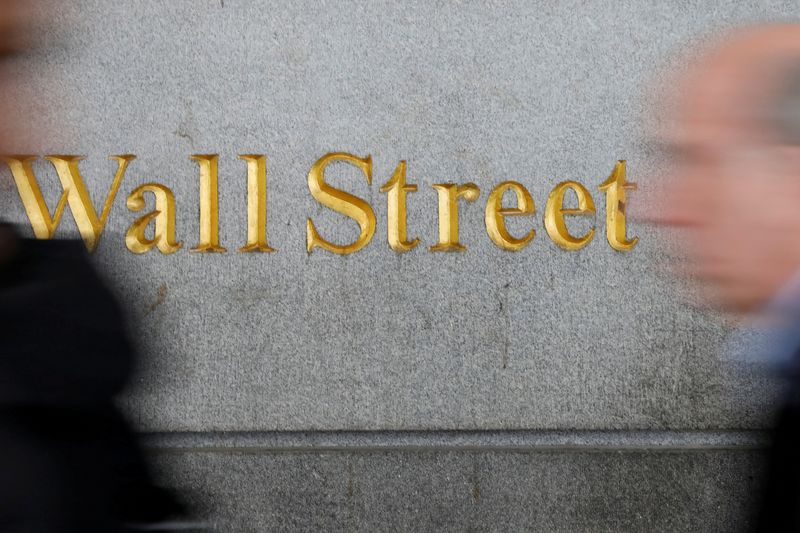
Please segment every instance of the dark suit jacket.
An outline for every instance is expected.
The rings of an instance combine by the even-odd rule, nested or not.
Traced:
[[[777,418],[775,427],[772,432],[772,441],[768,456],[761,502],[755,528],[758,533],[789,532],[800,532],[800,374],[794,373],[788,377],[791,381],[785,400]],[[800,352],[794,359],[800,361]]]
[[[0,490],[0,531],[113,533],[121,521],[156,508],[153,487],[132,432],[112,399],[124,386],[132,369],[133,351],[126,336],[124,319],[118,304],[94,270],[81,241],[44,241],[20,239],[19,253],[11,263],[0,268],[0,471],[4,472]]]
[[[21,239],[20,251],[15,261],[0,271],[0,410],[12,407],[53,407],[83,411],[90,410],[111,399],[125,385],[132,367],[133,353],[126,336],[124,321],[119,307],[92,267],[84,246],[80,241],[46,241]]]

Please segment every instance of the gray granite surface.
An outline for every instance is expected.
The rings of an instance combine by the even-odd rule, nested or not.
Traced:
[[[545,533],[632,532],[742,532],[752,523],[754,479],[761,461],[760,454],[746,451],[645,453],[639,452],[535,452],[374,451],[368,452],[276,453],[190,453],[157,455],[160,476],[185,491],[200,516],[208,516],[220,532],[292,532],[303,531],[336,532],[541,532]]]
[[[18,85],[0,104],[0,134],[12,133],[11,152],[83,154],[81,170],[98,207],[113,176],[112,154],[135,153],[95,258],[128,307],[142,359],[141,370],[123,403],[140,430],[158,433],[154,445],[160,471],[168,483],[186,489],[226,531],[735,531],[746,522],[763,442],[761,435],[778,385],[755,368],[726,363],[719,353],[731,324],[686,302],[683,288],[664,272],[675,256],[671,236],[645,221],[658,205],[662,166],[645,124],[664,106],[648,93],[694,42],[743,22],[796,19],[800,9],[796,1],[372,1],[139,0],[127,2],[76,0],[54,3],[36,61],[21,56],[4,67]],[[373,184],[345,165],[330,167],[329,181],[371,202],[379,223],[369,246],[350,256],[305,251],[306,218],[311,216],[325,237],[344,244],[358,235],[355,223],[318,205],[309,194],[306,175],[314,161],[331,150],[373,156]],[[137,186],[153,180],[171,187],[177,199],[177,236],[185,248],[172,255],[129,253],[124,232],[138,215],[126,210],[124,198]],[[570,222],[576,234],[595,223],[598,235],[585,250],[566,253],[548,239],[541,219],[549,189],[567,178],[581,182],[591,190],[598,208],[596,219]],[[485,234],[482,208],[493,185],[515,179],[531,190],[537,216],[509,221],[512,232],[538,231],[531,245],[517,254],[498,250]],[[620,158],[628,160],[628,178],[640,186],[631,196],[630,234],[641,238],[632,253],[617,253],[604,241],[605,203],[597,188]],[[246,173],[238,154],[268,155],[268,235],[274,254],[237,254],[246,237]],[[219,153],[220,237],[227,254],[190,254],[198,238],[198,153]],[[482,189],[479,201],[461,208],[462,255],[430,253],[437,236],[435,183],[472,181]],[[409,197],[409,234],[423,243],[402,256],[387,247],[385,195],[378,191],[400,160],[408,160],[408,180],[420,189]],[[28,224],[6,167],[0,168],[0,211],[5,218]],[[51,207],[61,192],[53,170],[40,161],[35,167]],[[67,213],[58,236],[75,236],[76,226]]]
[[[688,306],[663,270],[670,258],[669,237],[644,222],[630,221],[630,232],[641,240],[631,253],[614,252],[604,240],[604,203],[597,188],[618,159],[628,159],[629,179],[641,186],[631,197],[632,210],[648,215],[643,199],[659,188],[657,159],[643,125],[658,104],[642,96],[680,51],[706,34],[744,21],[787,18],[797,13],[795,2],[504,2],[264,2],[233,0],[109,2],[83,0],[58,4],[39,62],[20,61],[9,67],[36,95],[15,99],[9,117],[24,117],[41,135],[15,138],[13,152],[86,154],[81,169],[98,206],[116,168],[107,155],[136,153],[95,256],[128,304],[146,361],[129,405],[137,421],[147,430],[222,430],[568,428],[745,428],[758,426],[773,394],[770,381],[747,368],[735,368],[720,361],[718,349],[727,329],[723,321]],[[327,238],[346,243],[357,234],[355,223],[316,204],[306,186],[310,164],[328,151],[373,155],[374,184],[343,164],[332,168],[330,181],[372,202],[378,222],[375,238],[364,250],[349,256],[305,251],[305,219],[311,216]],[[124,246],[124,232],[137,215],[126,210],[124,198],[136,185],[154,180],[173,188],[177,201],[177,233],[185,248],[172,255],[133,255]],[[565,179],[579,180],[591,190],[598,206],[596,239],[584,250],[566,253],[549,241],[540,218],[550,187]],[[486,236],[482,208],[491,187],[512,178],[531,190],[539,215],[511,221],[514,232],[532,226],[539,232],[530,246],[515,254],[497,249]],[[268,155],[269,241],[279,252],[265,255],[236,254],[246,235],[244,152]],[[193,153],[219,153],[220,236],[228,254],[206,255],[186,251],[198,241],[198,172]],[[436,236],[436,195],[431,185],[452,180],[479,184],[483,201],[461,208],[462,255],[429,253]],[[386,245],[385,196],[378,191],[401,159],[408,160],[409,181],[420,186],[409,198],[409,230],[423,245],[401,256]],[[5,217],[27,223],[7,170],[2,168],[0,206]],[[51,207],[60,189],[53,171],[42,163],[36,166]],[[75,234],[75,224],[67,214],[58,235]]]

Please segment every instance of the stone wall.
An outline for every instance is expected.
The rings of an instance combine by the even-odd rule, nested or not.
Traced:
[[[159,471],[169,483],[183,488],[226,531],[732,531],[747,521],[774,384],[753,370],[724,362],[718,352],[727,330],[725,321],[689,306],[664,270],[672,255],[669,238],[644,220],[659,199],[659,157],[645,126],[662,105],[649,89],[666,82],[662,72],[703,36],[745,22],[797,17],[795,2],[686,1],[677,3],[626,2],[328,2],[231,0],[113,1],[80,0],[55,4],[38,62],[21,58],[8,68],[34,93],[13,98],[7,116],[24,118],[38,135],[16,135],[13,148],[18,153],[86,155],[79,167],[96,204],[101,205],[115,169],[108,155],[135,153],[94,256],[129,308],[144,362],[124,405],[147,438]],[[328,239],[346,243],[359,234],[355,223],[319,205],[308,192],[307,173],[318,157],[337,150],[373,158],[373,184],[346,164],[329,167],[329,181],[372,203],[378,223],[372,243],[351,256],[306,250],[306,218],[311,217]],[[125,231],[138,214],[127,211],[124,198],[137,186],[155,180],[176,194],[178,253],[134,255],[125,248]],[[548,239],[541,217],[551,187],[562,180],[578,180],[593,193],[598,216],[573,224],[576,233],[597,227],[595,239],[583,251],[565,252]],[[532,194],[538,215],[510,222],[513,232],[538,231],[531,245],[519,252],[500,251],[485,234],[483,206],[490,189],[504,180],[520,181]],[[599,188],[619,159],[627,159],[628,179],[640,185],[631,198],[630,234],[641,238],[631,253],[615,252],[605,240],[605,204]],[[246,169],[238,154],[267,155],[269,254],[238,254],[246,238]],[[219,232],[225,254],[191,253],[199,234],[199,179],[191,154],[219,154]],[[472,181],[482,189],[479,201],[460,208],[463,253],[429,253],[437,237],[437,196],[431,184]],[[408,180],[420,189],[408,197],[409,236],[422,239],[414,251],[398,255],[386,245],[386,195],[379,191],[401,159],[408,161]],[[0,171],[3,216],[28,224],[7,168]],[[61,191],[53,169],[41,160],[34,165],[51,207]],[[76,225],[68,213],[57,235],[75,235]]]

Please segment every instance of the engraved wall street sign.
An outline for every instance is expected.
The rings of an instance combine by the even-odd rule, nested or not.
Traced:
[[[99,214],[93,203],[79,169],[82,156],[68,155],[44,156],[52,165],[61,183],[62,191],[54,210],[47,205],[32,165],[37,155],[10,155],[1,157],[9,167],[34,234],[39,239],[53,239],[65,210],[69,210],[89,251],[96,249],[127,169],[136,156],[128,154],[111,156],[118,164]],[[349,254],[359,251],[372,241],[378,224],[370,202],[327,183],[325,173],[330,162],[342,162],[359,169],[369,185],[373,184],[372,157],[332,151],[318,159],[308,171],[307,184],[311,195],[318,203],[355,221],[361,229],[358,237],[349,243],[334,243],[325,238],[325,230],[308,217],[306,224],[306,249],[310,253],[319,248],[338,254]],[[125,244],[132,253],[143,254],[155,248],[164,254],[171,254],[184,247],[175,234],[176,198],[171,188],[151,181],[137,187],[127,195],[126,207],[136,214],[147,209],[147,195],[152,198],[152,209],[132,222],[126,232]],[[522,235],[512,235],[506,226],[506,217],[533,217],[536,213],[535,201],[524,185],[515,181],[505,181],[494,186],[485,200],[484,223],[488,237],[499,248],[509,251],[520,251],[533,241],[537,230],[532,228]],[[562,181],[553,188],[546,200],[543,220],[546,233],[561,249],[573,251],[584,248],[595,236],[594,226],[580,236],[571,234],[564,220],[569,216],[592,217],[596,214],[594,199],[588,188],[576,181]],[[237,156],[246,163],[247,223],[246,240],[239,253],[276,252],[267,240],[267,157],[260,154],[247,154]],[[218,172],[219,154],[196,154],[189,156],[199,165],[199,239],[191,252],[222,253],[228,251],[219,239]],[[459,202],[476,203],[482,194],[476,183],[433,183],[438,206],[438,241],[427,248],[432,252],[463,252],[468,248],[459,238]],[[389,247],[400,254],[420,245],[420,238],[408,236],[407,195],[420,192],[417,186],[408,182],[406,161],[400,161],[389,179],[379,189],[386,194],[387,211],[386,236]],[[608,178],[598,186],[606,201],[605,234],[610,247],[619,251],[629,251],[638,243],[638,237],[629,237],[626,222],[627,191],[636,190],[636,184],[626,181],[626,161],[619,160]],[[567,194],[573,194],[578,207],[565,207]]]

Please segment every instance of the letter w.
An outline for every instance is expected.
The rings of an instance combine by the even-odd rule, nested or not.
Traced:
[[[63,191],[52,216],[45,202],[31,164],[38,157],[31,155],[0,156],[10,168],[23,204],[36,237],[40,239],[51,239],[61,219],[65,206],[68,204],[79,231],[89,252],[94,250],[104,229],[108,216],[129,162],[135,159],[134,155],[110,156],[119,164],[99,218],[77,167],[83,156],[55,155],[45,157],[54,167],[61,182]]]

